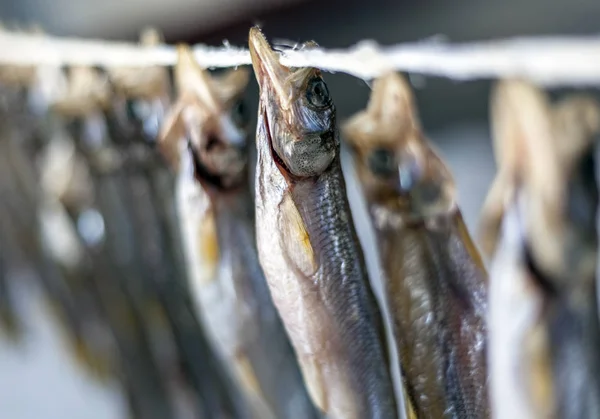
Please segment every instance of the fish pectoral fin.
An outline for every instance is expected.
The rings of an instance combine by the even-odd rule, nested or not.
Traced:
[[[554,385],[552,377],[552,368],[549,351],[549,343],[547,333],[545,329],[538,326],[529,332],[522,349],[528,354],[527,359],[531,360],[528,370],[527,383],[530,396],[533,403],[537,407],[536,411],[542,412],[551,410],[552,402],[554,391]]]
[[[301,273],[307,276],[313,275],[318,270],[318,265],[316,262],[313,248],[303,220],[291,196],[286,192],[280,206],[279,229],[282,233],[283,246],[289,259]]]
[[[240,384],[247,396],[249,397],[255,411],[255,416],[261,418],[268,419],[275,418],[265,399],[257,377],[250,361],[246,355],[242,351],[237,351],[234,363],[237,376]]]
[[[247,392],[260,395],[261,391],[259,383],[251,363],[245,354],[237,352],[235,359],[235,366],[241,385],[245,388]]]
[[[418,417],[416,413],[415,408],[413,404],[413,402],[408,393],[405,385],[403,383],[402,390],[405,403],[405,415],[407,419],[417,419]]]
[[[205,274],[200,279],[200,285],[208,285],[212,283],[216,280],[216,274],[219,257],[219,247],[215,221],[212,213],[205,216],[201,221],[198,227],[198,232],[199,250]]]
[[[304,355],[298,357],[299,362],[304,381],[308,392],[313,402],[322,412],[327,413],[329,408],[326,388],[322,371],[321,366],[317,361],[314,356],[308,356]]]

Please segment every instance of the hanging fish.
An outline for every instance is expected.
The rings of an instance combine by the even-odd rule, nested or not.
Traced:
[[[259,256],[272,296],[296,351],[307,386],[315,404],[331,419],[396,418],[397,414],[381,314],[370,286],[362,252],[352,221],[341,167],[334,105],[319,71],[313,68],[291,69],[283,66],[258,28],[251,28],[249,44],[254,70],[260,89],[257,141],[256,205],[257,237]]]
[[[39,210],[41,238],[46,251],[57,266],[58,274],[63,280],[62,284],[69,297],[69,306],[77,320],[71,324],[66,324],[65,336],[75,336],[75,352],[77,359],[93,372],[103,378],[115,373],[115,356],[113,342],[99,301],[91,284],[90,255],[86,253],[85,244],[78,231],[78,217],[93,204],[93,187],[87,166],[80,155],[76,153],[73,139],[64,132],[60,135],[56,130],[40,158],[40,176],[41,196]],[[50,293],[51,307],[59,313],[59,319],[65,320],[61,315],[65,310],[61,301],[54,301]]]
[[[254,227],[253,199],[249,191],[247,130],[248,122],[242,97],[250,76],[246,69],[233,70],[218,76],[212,76],[198,66],[190,49],[182,46],[179,50],[179,60],[175,71],[180,98],[165,125],[162,145],[166,148],[178,144],[179,180],[177,194],[191,275],[192,287],[201,317],[217,352],[238,384],[240,392],[251,408],[253,418],[311,418],[318,417],[305,389],[294,353],[272,301],[257,255]]]
[[[35,154],[30,149],[33,138],[20,138],[18,142],[8,137],[6,142],[0,140],[2,151],[0,155],[0,189],[4,198],[0,203],[0,238],[2,250],[2,258],[7,269],[6,288],[10,291],[13,275],[22,269],[30,272],[34,278],[39,280],[50,304],[49,308],[67,325],[69,341],[77,359],[84,361],[84,365],[91,367],[94,372],[98,372],[96,358],[85,341],[83,331],[83,317],[76,304],[63,272],[44,250],[44,240],[39,236],[45,224],[38,217],[40,206],[44,200],[40,198],[39,181],[34,165]],[[72,243],[60,235],[55,237],[59,243],[53,251],[59,252]],[[28,129],[20,128],[13,135],[19,137]],[[2,125],[6,132],[10,132],[12,125],[8,123]],[[28,122],[33,126],[38,125],[31,117],[22,122]],[[6,319],[10,322],[15,320]]]
[[[449,169],[425,137],[419,125],[412,92],[404,78],[396,73],[390,73],[375,80],[367,109],[355,115],[344,125],[343,132],[352,148],[359,178],[364,191],[377,236],[384,272],[385,292],[393,319],[394,333],[411,410],[420,418],[489,418],[487,390],[486,340],[487,276],[480,256],[467,231],[457,201],[455,184]]]
[[[179,375],[185,377],[194,391],[195,402],[204,418],[221,418],[235,416],[232,408],[233,400],[222,372],[215,365],[215,358],[196,316],[186,283],[182,252],[181,239],[177,233],[178,227],[174,205],[174,185],[173,178],[153,146],[157,139],[157,131],[169,102],[170,88],[167,71],[162,67],[151,68],[121,68],[109,69],[109,76],[119,95],[114,102],[109,120],[114,136],[121,138],[121,148],[128,157],[127,165],[130,189],[123,196],[133,213],[131,220],[135,234],[138,238],[145,278],[155,289],[166,315],[169,331],[163,340],[162,351],[168,374],[174,379]],[[155,31],[149,30],[142,33],[142,44],[147,45],[155,44],[161,40]],[[184,369],[180,371],[177,367],[182,365]],[[165,345],[169,341],[174,347]]]
[[[116,362],[115,344],[105,318],[104,311],[93,287],[91,278],[94,274],[90,268],[92,261],[85,242],[79,233],[79,216],[87,210],[92,208],[94,196],[92,180],[86,162],[76,149],[75,142],[66,129],[66,125],[61,115],[50,113],[46,114],[40,128],[45,138],[45,145],[37,157],[40,191],[39,215],[40,235],[45,252],[53,262],[55,272],[52,276],[60,282],[56,285],[67,295],[57,299],[57,292],[51,288],[47,289],[50,306],[64,327],[64,335],[70,340],[74,340],[75,359],[98,377],[105,379],[116,372]],[[67,83],[61,70],[57,69],[53,76],[38,82],[42,84]],[[55,99],[58,103],[72,92],[57,89],[54,97],[46,96],[46,106],[52,106]],[[108,91],[100,92],[99,97],[107,97]],[[36,85],[32,89],[41,89],[42,85]]]
[[[17,303],[14,298],[14,279],[17,269],[24,265],[32,262],[29,257],[36,245],[35,240],[35,231],[31,224],[34,203],[29,202],[20,195],[19,186],[19,174],[10,160],[19,146],[15,140],[15,136],[22,135],[20,124],[14,121],[17,113],[14,108],[18,106],[19,98],[12,94],[11,89],[0,86],[0,99],[4,102],[0,109],[0,118],[2,125],[0,133],[0,197],[0,256],[0,328],[5,335],[14,341],[18,340],[24,330],[17,308]],[[28,193],[24,190],[23,195]]]
[[[146,313],[139,308],[141,288],[145,285],[136,271],[123,264],[119,245],[127,239],[119,229],[123,222],[130,224],[114,187],[120,186],[115,174],[119,166],[119,156],[108,154],[105,122],[101,111],[109,106],[109,85],[94,69],[78,67],[70,69],[68,82],[63,91],[58,90],[58,96],[52,99],[51,110],[67,124],[78,139],[74,144],[74,152],[85,156],[93,187],[86,188],[92,199],[86,205],[70,200],[60,200],[77,235],[83,260],[77,282],[69,281],[71,289],[83,289],[91,295],[87,307],[95,305],[111,335],[117,352],[116,374],[122,381],[129,400],[133,416],[143,418],[177,417],[153,349],[151,340],[152,326],[148,326]],[[87,234],[85,223],[89,224],[90,218],[101,226],[101,234],[94,239]],[[69,177],[54,176],[49,179],[54,182],[68,182]],[[82,304],[82,298],[76,298],[77,303]],[[77,182],[82,176],[73,176]]]
[[[492,95],[492,121],[498,172],[484,206],[481,225],[482,241],[487,253],[492,256],[489,318],[490,340],[491,403],[494,418],[559,418],[578,419],[600,417],[600,329],[598,319],[596,269],[598,248],[596,222],[598,199],[594,138],[600,130],[600,106],[592,98],[580,95],[565,99],[553,107],[543,92],[524,82],[510,80],[499,83]]]
[[[0,69],[0,119],[1,123],[0,140],[0,208],[0,326],[9,338],[16,339],[23,333],[23,326],[14,299],[15,284],[14,280],[23,269],[35,270],[39,268],[40,249],[35,226],[37,198],[31,158],[28,147],[32,141],[35,123],[33,116],[26,109],[27,88],[34,78],[35,68],[28,66],[10,66],[2,65]],[[4,30],[0,24],[0,31]]]
[[[38,72],[32,68],[4,66],[0,68],[0,78],[4,84],[2,89],[4,102],[3,122],[2,126],[6,141],[2,141],[0,157],[1,186],[3,199],[0,207],[2,228],[4,237],[2,247],[7,252],[2,255],[11,274],[24,268],[40,280],[47,295],[50,309],[57,314],[70,331],[67,335],[77,359],[84,361],[84,365],[98,372],[96,358],[85,341],[82,314],[77,308],[72,295],[59,268],[43,250],[43,243],[38,234],[43,226],[38,217],[40,201],[40,187],[35,162],[39,149],[38,133],[42,125],[38,115],[34,115],[29,107],[27,87],[36,84]]]

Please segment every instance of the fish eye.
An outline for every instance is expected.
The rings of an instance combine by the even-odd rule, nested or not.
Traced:
[[[370,169],[375,175],[379,177],[386,178],[394,174],[396,167],[392,151],[384,148],[377,148],[371,152],[371,153],[368,157],[368,165]]]
[[[324,81],[319,77],[314,77],[309,81],[307,86],[306,97],[309,103],[313,106],[319,108],[324,108],[330,106],[331,100],[328,89]]]
[[[241,99],[235,103],[231,111],[232,120],[238,127],[242,127],[246,126],[249,122],[249,114],[246,102],[242,99]]]

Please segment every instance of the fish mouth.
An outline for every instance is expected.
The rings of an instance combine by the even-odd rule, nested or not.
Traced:
[[[224,172],[219,169],[227,166],[213,161],[208,163],[203,160],[203,156],[211,159],[209,155],[226,153],[226,155],[230,155],[236,151],[215,134],[208,134],[202,144],[202,151],[198,149],[188,140],[188,149],[191,154],[195,179],[205,187],[223,192],[236,189],[242,185],[243,176],[239,176],[241,173],[225,170]]]
[[[271,128],[268,115],[265,108],[262,113],[262,117],[264,122],[266,134],[267,139],[266,140],[272,159],[276,166],[279,170],[286,180],[292,180],[293,175],[285,163],[281,158],[276,151],[273,146],[273,141]]]
[[[272,134],[273,132],[269,118],[267,106],[271,106],[272,101],[279,102],[274,104],[283,110],[288,102],[283,87],[290,70],[280,64],[278,54],[273,51],[265,37],[258,27],[254,27],[250,29],[249,38],[249,47],[254,71],[261,93],[266,92],[273,93],[274,97],[268,100],[264,99],[261,110],[261,115],[265,128],[267,145],[269,148],[271,156],[275,164],[284,177],[289,180],[293,175],[283,160],[278,154],[274,147]]]
[[[289,73],[289,69],[280,64],[278,55],[271,47],[263,34],[257,26],[250,29],[248,41],[252,64],[261,92],[266,91],[271,91],[280,103],[281,107],[285,109],[289,108],[289,98],[284,89],[285,82]]]
[[[223,177],[217,174],[212,173],[210,169],[202,162],[198,152],[194,148],[190,142],[188,142],[188,149],[191,154],[192,158],[194,173],[194,178],[199,182],[204,185],[212,186],[218,189],[225,189]]]

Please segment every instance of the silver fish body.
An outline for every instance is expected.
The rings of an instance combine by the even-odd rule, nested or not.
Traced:
[[[398,73],[388,73],[375,80],[367,108],[353,116],[344,126],[344,134],[353,151],[358,176],[366,196],[377,237],[383,271],[383,280],[408,399],[408,414],[423,418],[488,418],[486,347],[487,277],[481,258],[470,237],[457,204],[454,182],[449,169],[422,133],[410,85]]]
[[[238,389],[250,408],[249,417],[300,418],[318,417],[305,389],[295,357],[270,296],[262,270],[258,262],[255,239],[252,200],[247,190],[217,193],[210,197],[194,179],[192,184],[184,181],[180,175],[178,193],[184,234],[187,239],[186,251],[192,275],[191,289],[205,329],[214,349],[234,380],[238,383]],[[191,154],[181,156],[182,166],[191,163]],[[204,236],[199,236],[193,232],[205,232]]]
[[[275,164],[269,142],[268,127],[263,113],[259,118],[257,137],[258,158],[256,180],[256,197],[257,241],[260,260],[274,300],[295,348],[309,390],[317,405],[331,418],[393,418],[397,415],[387,358],[381,315],[369,285],[362,253],[354,228],[348,204],[345,185],[338,155],[329,168],[317,178],[299,182],[290,187]],[[299,248],[307,244],[289,242],[300,238],[289,235],[296,217],[287,213],[295,207],[304,223],[316,269],[311,273],[313,262],[308,260],[299,263],[291,259],[309,257]],[[290,254],[289,250],[298,246],[298,255]]]
[[[258,260],[254,223],[253,201],[249,193],[245,191],[234,195],[215,198],[216,223],[220,253],[220,264],[218,272],[220,280],[235,284],[236,294],[244,303],[244,309],[249,311],[250,317],[240,330],[243,337],[244,350],[252,366],[260,387],[261,394],[267,401],[276,418],[314,418],[318,416],[306,391],[295,355],[274,305],[261,267]]]
[[[478,418],[490,416],[487,400],[486,331],[487,290],[484,271],[475,264],[461,236],[461,220],[451,218],[440,221],[435,228],[418,227],[383,230],[377,229],[386,278],[385,286],[394,323],[394,329],[410,403],[418,418]]]

